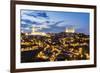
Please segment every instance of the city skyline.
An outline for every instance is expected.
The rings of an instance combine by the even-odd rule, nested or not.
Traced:
[[[89,13],[75,12],[65,12],[55,11],[51,11],[35,10],[21,10],[21,33],[22,31],[25,32],[31,32],[31,30],[34,26],[35,30],[35,31],[42,32],[53,32],[53,33],[57,32],[61,32],[65,31],[66,28],[70,28],[72,27],[74,28],[76,32],[81,33],[89,34]]]

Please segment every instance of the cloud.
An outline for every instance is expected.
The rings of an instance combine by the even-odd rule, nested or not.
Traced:
[[[25,21],[21,21],[21,24],[26,25],[27,25]]]
[[[64,20],[62,20],[56,21],[48,16],[46,12],[42,11],[38,11],[26,10],[22,10],[21,13],[21,22],[22,26],[20,27],[29,28],[31,31],[31,29],[32,27],[36,29],[36,31],[43,30],[43,29],[47,30],[51,30],[61,29],[67,27],[69,25],[68,22],[67,22]],[[25,29],[24,29],[22,30],[27,30]],[[55,29],[55,28],[56,28],[57,29]],[[31,27],[31,28],[30,28],[30,27]]]
[[[21,13],[21,15],[25,15],[34,17],[35,18],[41,17],[42,18],[49,19],[49,17],[46,12],[42,11],[34,10],[35,11],[31,10],[22,10]]]
[[[61,21],[57,22],[56,26],[59,27],[65,27],[69,25],[68,22],[64,21]]]
[[[21,27],[21,32],[31,32],[30,27],[25,27],[27,28]]]
[[[33,22],[37,22],[42,23],[46,21],[46,19],[38,17],[39,18],[34,18],[33,16],[23,15],[21,17],[22,20],[26,20],[27,21],[27,20]],[[27,23],[28,23],[29,22],[27,22]]]
[[[37,29],[35,30],[41,30],[45,28],[45,29],[52,28],[44,23],[40,24],[42,25],[37,25],[33,24],[32,27],[35,28]]]
[[[60,28],[64,27],[68,27],[67,28],[71,27],[75,27],[73,28],[78,29],[82,27],[78,24],[73,24],[66,21],[59,21],[56,23],[56,27],[62,27]]]
[[[26,15],[36,17],[37,18],[38,17],[49,18],[49,17],[46,12],[42,11],[34,10],[36,11],[29,10],[26,12],[24,12]]]
[[[27,27],[28,29],[29,27],[30,31],[32,27],[36,28],[36,30],[39,30],[46,29],[50,28],[50,25],[53,25],[54,22],[52,21],[50,21],[49,16],[48,17],[46,13],[42,11],[38,11],[26,10],[22,10],[21,13],[21,27],[24,28],[26,28],[21,30],[26,30]],[[31,28],[30,28],[30,27],[31,27]]]
[[[57,26],[65,21],[58,21],[54,23],[54,25],[58,25]]]
[[[46,18],[50,18],[49,17],[45,12],[40,12],[36,14],[38,15],[37,16]]]
[[[32,24],[34,22],[27,19],[21,19],[21,23],[24,24],[22,23],[27,24]]]
[[[34,11],[32,10],[26,10],[22,9],[21,11],[21,15],[25,15],[23,14],[27,15],[34,13]],[[32,16],[33,15],[31,15],[31,16]]]

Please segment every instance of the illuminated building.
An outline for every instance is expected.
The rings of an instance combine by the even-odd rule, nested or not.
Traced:
[[[35,28],[32,28],[31,36],[32,35],[40,35],[45,36],[48,35],[44,32],[37,32]]]
[[[75,29],[73,28],[66,28],[65,32],[70,33],[75,33]]]

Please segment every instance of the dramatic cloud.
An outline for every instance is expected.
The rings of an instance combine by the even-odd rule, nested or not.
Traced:
[[[42,11],[42,12],[41,11],[25,11],[25,10],[23,10],[21,11],[21,27],[23,27],[23,30],[27,31],[26,30],[30,30],[30,26],[31,28],[34,27],[36,29],[37,32],[38,30],[42,30],[42,29],[50,29],[51,30],[52,28],[56,27],[55,25],[58,25],[59,26],[60,23],[62,23],[63,21],[55,21],[49,18],[49,16],[45,12]],[[26,29],[26,28],[29,28],[29,29]],[[25,28],[25,29],[24,29]],[[50,28],[51,28],[51,29]]]
[[[50,24],[51,25],[50,21],[46,20],[49,18],[45,12],[35,11],[33,11],[29,10],[31,11],[26,10],[22,10],[21,13],[21,27],[23,28],[24,26],[25,29],[22,30],[26,30],[26,28],[29,28],[28,30],[30,30],[30,26],[31,27],[35,27],[37,31],[39,29],[40,30],[44,28],[50,28],[50,27],[46,25]]]
[[[87,13],[76,13],[72,12],[74,13],[70,12],[60,12],[48,11],[32,10],[23,10],[22,8],[21,13],[21,31],[30,32],[32,31],[32,28],[35,28],[35,31],[51,32],[63,32],[66,28],[73,27],[78,31],[80,32],[80,29],[86,33],[89,33],[89,14]],[[83,30],[86,29],[86,31]]]

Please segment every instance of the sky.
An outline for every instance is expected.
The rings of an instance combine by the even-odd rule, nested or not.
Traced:
[[[47,32],[45,33],[51,32],[53,33],[64,32],[66,28],[71,28],[71,27],[75,28],[75,31],[79,33],[82,33],[89,34],[89,18],[90,20],[89,16],[90,17],[89,13],[77,12],[67,12],[55,11],[51,11],[35,10],[25,10],[27,9],[23,10],[22,8],[21,12],[20,17],[21,15],[21,20],[20,18],[21,24],[21,31],[24,32],[31,32],[33,27],[35,30],[35,31],[42,32]]]

